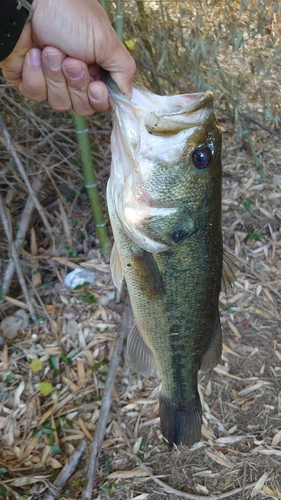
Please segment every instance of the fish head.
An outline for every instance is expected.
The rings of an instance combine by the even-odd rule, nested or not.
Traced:
[[[120,221],[126,233],[140,246],[147,251],[156,252],[167,250],[171,245],[179,243],[179,236],[173,239],[172,234],[190,235],[203,219],[206,206],[220,197],[222,171],[221,170],[221,133],[213,112],[213,95],[210,91],[198,93],[169,96],[160,96],[134,84],[132,100],[127,99],[123,94],[109,90],[111,104],[115,118],[112,140],[112,149],[114,153],[112,160],[112,170],[108,191],[113,201]],[[181,227],[185,218],[184,229]]]

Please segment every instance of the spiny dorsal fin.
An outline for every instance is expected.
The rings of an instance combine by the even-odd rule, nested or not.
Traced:
[[[223,250],[223,267],[222,272],[221,287],[222,291],[226,292],[226,291],[231,285],[235,278],[235,273],[238,268],[239,268],[235,262],[235,257],[230,253],[224,249]]]
[[[124,278],[123,273],[119,256],[116,246],[116,244],[114,244],[111,252],[110,263],[110,267],[114,286],[119,290],[120,290],[122,285],[123,279]]]
[[[153,375],[156,369],[156,365],[151,351],[141,336],[138,329],[136,325],[134,325],[131,330],[128,337],[127,343],[128,355],[131,363],[134,369],[140,374],[146,377]]]

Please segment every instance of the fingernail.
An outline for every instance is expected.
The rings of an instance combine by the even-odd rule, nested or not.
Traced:
[[[55,54],[47,53],[45,54],[50,67],[51,67],[52,70],[56,70],[60,69],[64,58],[64,55],[62,54]]]
[[[82,65],[77,65],[73,66],[65,66],[65,70],[68,75],[71,79],[76,80],[82,77],[84,73],[84,66]]]
[[[131,100],[133,92],[133,88],[131,85],[127,93],[125,94],[127,98]]]
[[[32,65],[32,66],[37,67],[41,67],[42,63],[41,58],[41,52],[39,49],[33,48],[35,49],[31,49],[29,53],[30,61]]]
[[[89,87],[89,91],[90,97],[93,101],[98,102],[102,101],[104,97],[104,93],[103,90],[95,86],[91,87],[91,84]]]

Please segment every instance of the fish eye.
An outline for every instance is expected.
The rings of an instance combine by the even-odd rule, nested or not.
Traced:
[[[210,163],[212,158],[212,154],[211,150],[207,147],[200,147],[194,151],[192,155],[192,160],[195,167],[199,169],[203,169],[207,167]]]

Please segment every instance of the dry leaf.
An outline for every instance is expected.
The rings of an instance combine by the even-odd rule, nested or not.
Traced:
[[[41,419],[39,423],[39,426],[41,426],[53,413],[56,409],[58,405],[58,404],[56,401],[55,403],[50,409],[45,412]]]
[[[227,321],[228,325],[234,334],[238,339],[241,339],[242,337],[239,331],[235,325],[230,321],[229,320]]]
[[[132,498],[132,500],[144,500],[151,494],[145,493],[142,494]]]
[[[135,443],[133,448],[133,452],[137,455],[139,451],[142,441],[142,437],[143,436],[139,437]]]
[[[208,450],[205,450],[206,454],[215,461],[215,462],[220,464],[231,469],[235,467],[235,464],[233,463],[229,460],[221,453],[214,453]]]
[[[259,389],[263,386],[268,385],[272,385],[270,382],[262,381],[251,385],[242,390],[238,392],[238,396],[241,397],[249,394]]]
[[[268,473],[264,473],[259,479],[256,483],[251,493],[251,497],[253,497],[258,493],[259,493],[262,488],[263,488],[264,484],[268,477]]]
[[[263,488],[262,487],[264,493],[268,496],[274,499],[275,500],[280,500],[280,496],[279,498],[278,495],[270,488],[266,485],[264,485]]]
[[[143,469],[138,467],[133,469],[125,471],[117,471],[112,473],[107,476],[108,480],[110,478],[118,479],[117,478],[121,479],[125,479],[139,477],[147,477],[148,475],[148,473]]]
[[[245,436],[229,436],[225,437],[219,438],[216,440],[216,443],[221,444],[229,444],[241,441],[241,440],[245,439]]]
[[[195,486],[195,490],[200,493],[202,493],[206,495],[210,494],[209,493],[209,491],[205,486],[198,484]]]
[[[54,469],[62,468],[62,464],[57,460],[58,459],[52,458],[50,462],[51,467]]]
[[[271,445],[273,446],[277,446],[278,444],[281,440],[281,430],[279,430],[274,436],[272,440],[272,441]]]

